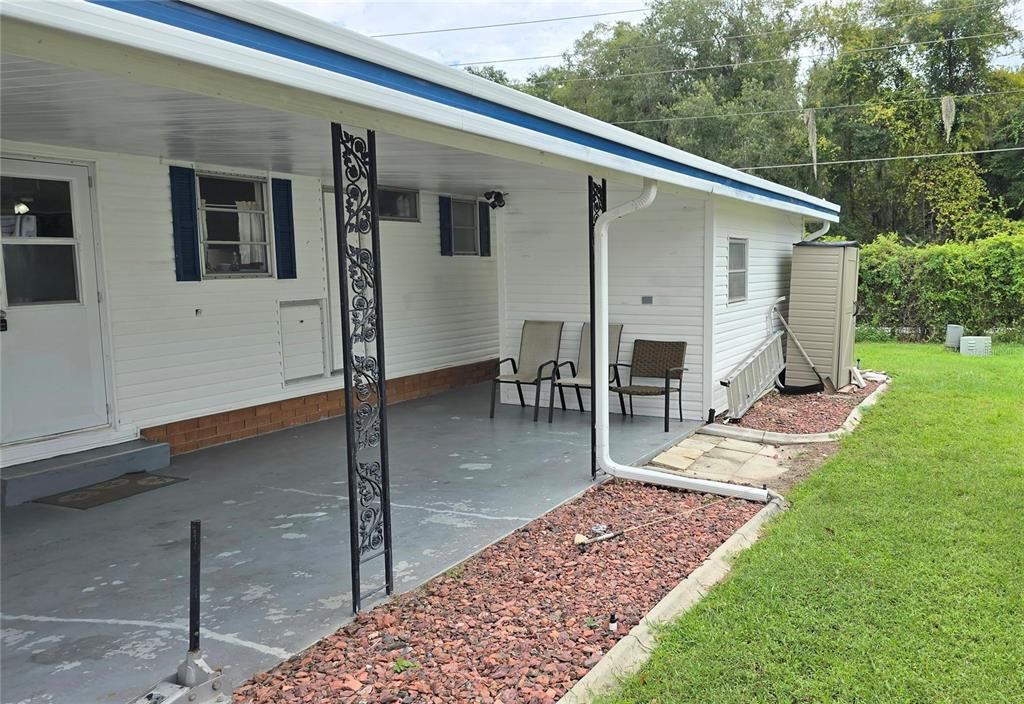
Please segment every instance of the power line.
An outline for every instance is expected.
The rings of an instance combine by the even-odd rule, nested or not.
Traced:
[[[928,97],[881,101],[876,101],[820,106],[809,106],[798,108],[781,109],[732,113],[711,113],[686,116],[620,121],[610,123],[618,126],[640,124],[699,120],[703,119],[737,117],[749,117],[793,113],[800,113],[806,110],[823,111],[863,107],[879,105],[893,105],[940,100],[946,96],[928,96]],[[966,98],[1024,93],[1024,89],[1009,90],[958,94],[952,95],[953,98]]]
[[[373,38],[401,37],[406,36],[453,32],[536,24],[538,24],[624,14],[628,14],[648,11],[648,7],[635,9],[549,18],[516,21],[482,25],[445,28],[372,35]]]
[[[902,160],[947,157],[953,156],[1024,151],[1024,146],[1020,147],[1013,147],[966,151],[885,157],[827,161],[817,161],[817,166],[837,165]],[[741,171],[754,171],[772,169],[789,168],[813,166],[815,162],[806,162],[804,163],[782,164],[777,165],[745,167],[737,169]]]
[[[644,45],[619,47],[616,51],[620,53],[645,49],[672,46],[698,44],[719,41],[725,41],[783,34],[797,34],[801,33],[813,35],[813,30],[797,28],[721,36],[711,36],[694,39],[686,39],[681,42],[661,42]],[[929,14],[935,14],[947,12],[961,12],[988,6],[1002,4],[1000,0],[990,0],[988,1],[946,8],[941,8],[890,15],[883,19],[890,20]],[[559,54],[507,58],[485,61],[460,62],[448,64],[455,67],[527,61],[555,58],[561,58],[565,53]]]
[[[575,82],[610,80],[681,73],[687,73],[725,68],[734,68],[751,65],[759,65],[833,56],[830,51],[816,54],[796,55],[792,57],[786,57],[690,67],[587,77],[573,77],[557,80],[553,79],[531,83],[521,83],[517,86],[559,84]],[[851,55],[894,49],[911,46],[921,46],[977,39],[1014,34],[1018,31],[1014,30],[923,41],[902,43],[857,49],[835,53],[834,58],[839,58]]]

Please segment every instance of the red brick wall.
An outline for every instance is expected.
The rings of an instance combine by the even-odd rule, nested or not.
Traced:
[[[279,430],[344,414],[344,390],[333,390],[299,397],[146,428],[141,431],[142,437],[149,440],[167,442],[172,455],[183,453]],[[418,374],[387,381],[389,404],[416,399],[446,390],[489,380],[495,373],[496,359]]]

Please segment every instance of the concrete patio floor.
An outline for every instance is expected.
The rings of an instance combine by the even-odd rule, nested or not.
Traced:
[[[177,457],[164,474],[187,477],[187,481],[85,511],[35,504],[17,505],[4,513],[2,536],[2,699],[3,703],[126,702],[175,668],[186,647],[188,521],[203,519],[203,647],[212,665],[223,665],[233,685],[305,647],[350,620],[347,489],[344,473],[344,420],[338,418]],[[486,416],[489,389],[486,383],[391,407],[391,455],[396,591],[406,592],[590,486],[588,414],[556,411],[554,424],[532,423],[530,410],[503,405],[493,421]],[[666,435],[658,418],[612,418],[612,454],[623,463],[645,459],[694,431],[699,423],[674,421]]]

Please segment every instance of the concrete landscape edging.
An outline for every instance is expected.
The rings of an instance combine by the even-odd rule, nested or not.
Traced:
[[[891,379],[888,379],[854,408],[841,426],[836,431],[805,434],[785,433],[748,428],[735,427],[717,423],[705,425],[697,433],[726,438],[779,445],[818,443],[834,441],[853,431],[859,424],[862,417],[863,409],[874,405],[891,384]]]
[[[615,644],[601,660],[559,700],[559,704],[585,704],[617,685],[622,678],[636,672],[648,659],[656,643],[656,629],[683,614],[698,602],[731,571],[732,558],[758,540],[763,525],[771,518],[786,509],[784,499],[776,498],[770,502],[706,558],[704,562],[655,605],[633,629]]]

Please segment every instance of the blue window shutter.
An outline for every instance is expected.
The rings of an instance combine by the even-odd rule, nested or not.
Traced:
[[[479,224],[479,254],[483,257],[491,257],[491,252],[490,212],[491,209],[488,203],[484,202],[478,202]]]
[[[274,178],[272,182],[272,195],[274,238],[276,258],[276,274],[278,279],[297,279],[295,245],[295,239],[291,180],[281,179]]]
[[[177,281],[201,281],[201,270],[195,171],[189,168],[172,166],[169,169],[171,195],[172,221],[176,277]]]
[[[453,256],[453,252],[452,205],[451,198],[447,196],[439,196],[440,238],[440,248],[442,256]]]

